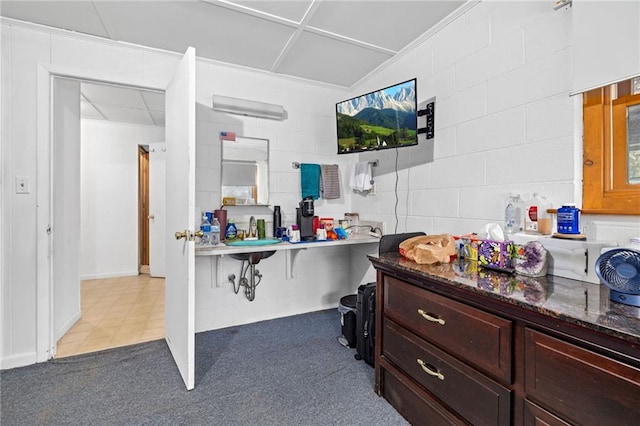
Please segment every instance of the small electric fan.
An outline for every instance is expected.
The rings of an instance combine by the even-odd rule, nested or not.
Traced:
[[[610,300],[632,306],[640,307],[640,251],[628,248],[617,248],[605,252],[598,257],[595,264],[596,274],[605,285],[610,288]]]

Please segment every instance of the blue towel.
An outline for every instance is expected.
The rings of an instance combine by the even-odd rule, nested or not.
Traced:
[[[319,164],[309,164],[303,163],[300,164],[301,184],[301,188],[302,198],[309,196],[313,197],[314,201],[320,197],[320,173],[321,169]]]

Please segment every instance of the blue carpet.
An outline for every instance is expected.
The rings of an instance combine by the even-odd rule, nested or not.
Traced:
[[[350,425],[405,425],[409,424],[383,399],[373,392],[373,368],[353,358],[355,351],[341,346],[336,340],[340,333],[340,320],[337,310],[328,310],[196,334],[196,388],[190,392],[186,390],[164,340],[56,360],[25,367],[2,371],[0,375],[1,401],[0,422],[3,426],[18,425],[82,424],[101,425]]]

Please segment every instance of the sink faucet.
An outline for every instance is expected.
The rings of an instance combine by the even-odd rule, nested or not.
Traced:
[[[256,237],[257,235],[257,229],[256,220],[254,216],[251,216],[249,224],[249,228],[250,236],[252,237]]]

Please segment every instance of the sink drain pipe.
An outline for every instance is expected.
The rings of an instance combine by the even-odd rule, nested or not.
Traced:
[[[255,298],[255,292],[256,288],[261,281],[262,277],[259,271],[255,266],[256,264],[242,259],[240,275],[237,287],[235,281],[236,277],[233,273],[228,276],[228,280],[232,283],[235,294],[239,293],[241,288],[244,287],[244,291],[245,295],[249,301],[253,301]],[[246,268],[245,266],[245,262],[247,262]]]

